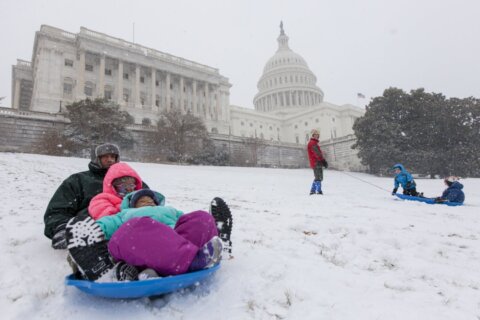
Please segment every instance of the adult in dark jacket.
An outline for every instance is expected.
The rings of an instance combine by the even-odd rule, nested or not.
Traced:
[[[311,187],[310,195],[315,194],[323,194],[321,183],[323,180],[323,171],[322,167],[328,168],[328,164],[324,157],[319,144],[319,131],[314,128],[311,132],[311,138],[307,146],[307,151],[309,159],[310,165],[314,172],[314,180]]]
[[[65,235],[65,226],[70,219],[79,215],[88,215],[87,209],[91,199],[96,195],[102,192],[103,188],[103,179],[109,167],[120,160],[120,154],[118,146],[110,143],[106,143],[96,147],[95,151],[94,158],[88,165],[89,170],[77,173],[72,175],[63,181],[52,197],[47,207],[44,217],[45,228],[44,233],[46,237],[52,239],[52,247],[55,249],[66,249],[67,245]],[[145,184],[144,187],[149,188]]]
[[[463,203],[465,199],[465,196],[463,190],[462,192],[463,186],[459,181],[458,183],[458,178],[453,176],[451,176],[444,179],[444,183],[449,187],[442,193],[442,196],[435,199],[436,202],[450,202]]]

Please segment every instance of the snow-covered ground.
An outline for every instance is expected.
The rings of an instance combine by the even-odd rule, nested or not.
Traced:
[[[48,201],[62,180],[73,173],[86,170],[88,161],[84,159],[52,157],[36,155],[0,153],[0,193],[3,198],[0,213],[0,318],[9,319],[306,319],[480,319],[480,179],[465,179],[466,206],[452,207],[397,200],[389,194],[394,180],[357,173],[346,173],[329,170],[325,171],[324,196],[308,196],[313,174],[309,169],[292,170],[253,168],[180,166],[139,163],[130,163],[152,188],[160,191],[166,196],[168,204],[188,212],[197,209],[207,209],[209,201],[215,196],[222,196],[231,207],[234,216],[233,249],[234,258],[224,261],[216,275],[196,288],[169,295],[162,299],[116,300],[96,298],[64,285],[64,277],[70,270],[65,258],[66,252],[51,249],[49,240],[43,236],[43,214]],[[417,180],[418,189],[432,196],[440,195],[444,188],[442,180]]]

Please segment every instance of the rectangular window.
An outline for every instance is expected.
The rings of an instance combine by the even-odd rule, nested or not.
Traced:
[[[93,65],[89,64],[86,64],[85,66],[85,70],[88,71],[93,71]]]
[[[128,80],[129,78],[129,74],[128,73],[124,73],[123,75],[123,79],[124,79]]]
[[[123,96],[123,100],[126,102],[130,101],[129,100],[129,94],[128,93],[124,93]]]
[[[63,89],[63,93],[66,95],[68,95],[72,94],[73,86],[71,83],[64,83]]]
[[[158,88],[159,84],[159,81],[157,80],[156,79],[155,84]]]
[[[66,59],[65,58],[64,65],[69,67],[73,67],[73,61],[74,60]]]
[[[173,84],[170,84],[170,88],[172,91],[173,87]]]
[[[145,79],[142,75],[140,78],[140,82],[143,83],[145,82]]]
[[[105,89],[104,94],[105,99],[110,100],[112,99],[112,91],[108,90],[106,90]]]
[[[142,106],[146,105],[145,104],[145,98],[141,98],[140,101]]]
[[[105,75],[111,76],[112,74],[112,69],[105,69]]]
[[[159,107],[160,105],[160,101],[159,100],[155,100],[155,106]]]

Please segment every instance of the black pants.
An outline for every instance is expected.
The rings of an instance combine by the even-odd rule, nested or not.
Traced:
[[[322,181],[323,179],[323,171],[322,164],[320,162],[316,162],[316,164],[314,168],[313,169],[315,180],[316,181]]]
[[[416,188],[412,188],[412,189],[405,190],[404,188],[403,193],[405,195],[414,196],[418,196],[419,194],[416,190]]]

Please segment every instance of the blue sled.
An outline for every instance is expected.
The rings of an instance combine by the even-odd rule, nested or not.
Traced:
[[[395,195],[399,198],[405,200],[417,201],[422,202],[429,204],[441,204],[451,206],[459,206],[463,205],[463,203],[453,202],[448,202],[450,201],[444,202],[435,202],[435,199],[433,198],[425,198],[413,196],[410,196],[396,193]]]
[[[138,281],[116,282],[102,283],[75,279],[73,273],[65,278],[65,284],[69,286],[73,286],[82,291],[95,296],[110,298],[126,299],[146,297],[164,294],[176,291],[193,285],[201,281],[215,273],[220,268],[220,263],[211,268],[184,274],[162,278],[157,278]]]

